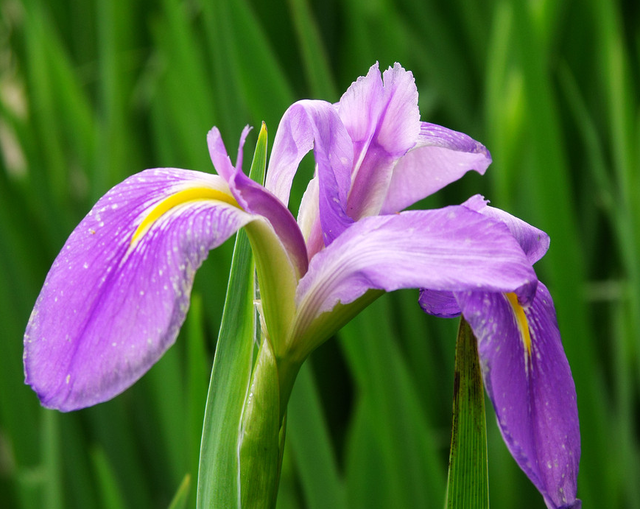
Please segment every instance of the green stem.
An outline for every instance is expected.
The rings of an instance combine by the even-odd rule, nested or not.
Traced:
[[[284,421],[281,417],[280,406],[280,388],[277,363],[269,341],[263,337],[253,371],[250,385],[246,396],[241,420],[239,450],[239,465],[241,504],[242,509],[270,509],[274,507],[277,495],[281,457],[281,436],[284,436]]]
[[[477,347],[477,341],[468,323],[461,317],[456,347],[452,433],[449,466],[446,509],[489,509],[486,423],[483,384]]]

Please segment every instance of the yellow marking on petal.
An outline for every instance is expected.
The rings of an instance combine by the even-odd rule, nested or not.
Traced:
[[[231,195],[215,189],[204,187],[192,187],[176,192],[158,203],[148,214],[139,225],[133,235],[130,246],[137,242],[148,230],[154,222],[171,209],[175,207],[189,202],[196,201],[211,200],[223,202],[239,208],[237,201]]]
[[[524,309],[519,303],[515,293],[507,293],[506,296],[513,310],[521,337],[522,340],[526,348],[529,358],[531,357],[531,338],[527,318],[525,314]]]

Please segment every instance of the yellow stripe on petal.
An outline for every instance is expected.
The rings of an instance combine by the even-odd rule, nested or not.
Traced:
[[[526,349],[529,359],[531,356],[531,339],[528,321],[523,308],[519,303],[515,293],[507,293],[506,296],[513,310],[516,320],[522,341]]]
[[[133,235],[131,241],[131,246],[135,243],[147,232],[154,222],[167,212],[176,207],[183,204],[194,201],[212,200],[226,203],[239,208],[237,201],[230,195],[222,191],[205,187],[192,187],[176,192],[158,203],[149,213],[139,225]]]

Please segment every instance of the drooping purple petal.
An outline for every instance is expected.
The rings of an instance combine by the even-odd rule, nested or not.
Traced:
[[[452,318],[460,315],[461,311],[456,298],[453,292],[445,291],[439,291],[427,289],[420,289],[419,304],[424,311],[431,315],[443,318]]]
[[[218,176],[178,169],[157,169],[145,171],[126,180],[109,191],[93,208],[73,232],[53,264],[30,318],[25,335],[25,365],[26,381],[38,394],[44,406],[67,411],[85,407],[110,399],[135,382],[173,343],[186,314],[194,274],[211,249],[217,247],[241,227],[256,218],[236,207],[225,182]],[[163,210],[144,230],[137,229],[152,211],[156,212]]]
[[[522,251],[505,226],[464,207],[456,206],[437,210],[409,211],[398,214],[365,218],[355,223],[329,246],[315,256],[311,261],[308,273],[300,282],[296,297],[301,313],[310,313],[316,316],[331,309],[339,302],[346,304],[352,302],[370,289],[394,290],[402,288],[427,288],[446,291],[460,291],[484,289],[501,292],[528,286],[530,293],[535,290],[536,278]]]
[[[504,223],[508,228],[523,250],[529,262],[533,264],[543,257],[549,246],[549,236],[543,231],[500,209],[488,206],[488,202],[480,195],[474,195],[461,205],[463,206]],[[449,318],[460,315],[460,308],[453,293],[445,292],[439,292],[428,289],[423,289],[420,294],[419,303],[425,312],[436,316]]]
[[[243,209],[250,213],[264,216],[268,219],[284,246],[293,264],[297,269],[299,277],[305,274],[308,266],[308,258],[304,239],[292,214],[280,200],[261,185],[252,180],[244,174],[241,167],[242,161],[242,148],[249,130],[245,128],[241,136],[236,167],[232,166],[218,128],[214,127],[209,132],[207,138],[211,159],[218,173],[223,176],[228,183],[231,192]]]
[[[337,105],[337,110],[353,141],[355,154],[351,190],[347,209],[349,216],[356,220],[365,216],[376,215],[380,212],[386,196],[396,162],[415,146],[420,130],[420,123],[418,103],[418,93],[412,73],[404,70],[397,62],[393,68],[386,69],[381,80],[377,63],[371,67],[367,76],[359,79],[348,89]]]
[[[548,250],[550,242],[549,236],[545,232],[502,210],[494,207],[488,206],[488,201],[484,199],[481,195],[474,195],[464,203],[462,205],[489,217],[496,219],[505,223],[526,254],[531,264],[533,264],[542,258]]]
[[[462,311],[477,338],[486,389],[492,401],[505,442],[514,458],[543,496],[549,508],[579,508],[581,503],[576,498],[576,487],[580,454],[580,437],[575,388],[568,363],[562,345],[551,296],[545,286],[539,283],[536,295],[531,305],[517,310],[518,305],[510,302],[505,295],[498,293],[467,293],[458,296]],[[518,312],[523,312],[525,318],[517,319]],[[529,339],[523,330],[528,327]]]
[[[333,105],[324,101],[304,100],[294,104],[285,113],[277,130],[272,155],[270,159],[266,187],[285,203],[287,202],[293,177],[302,158],[313,148],[317,169],[319,188],[319,215],[325,244],[329,244],[353,222],[346,214],[347,197],[351,183],[351,172],[353,161],[353,144]]]
[[[414,148],[398,161],[394,168],[382,210],[382,214],[400,211],[462,177],[467,171],[474,170],[483,175],[491,162],[491,156],[485,147],[465,134],[422,121],[419,136]]]

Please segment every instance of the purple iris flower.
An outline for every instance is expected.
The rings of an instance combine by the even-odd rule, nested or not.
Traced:
[[[276,134],[265,186],[251,181],[242,171],[242,148],[249,129],[242,131],[236,164],[232,165],[217,128],[210,130],[207,140],[216,175],[171,168],[147,170],[124,181],[101,198],[70,236],[49,272],[25,333],[25,381],[35,390],[44,406],[69,411],[111,399],[135,382],[173,344],[187,312],[194,273],[209,253],[244,226],[255,255],[264,332],[272,345],[280,371],[295,371],[312,350],[385,290],[424,288],[422,304],[430,311],[447,316],[463,312],[478,335],[488,391],[498,411],[503,433],[515,456],[548,501],[556,502],[558,488],[569,503],[574,500],[579,446],[575,392],[559,338],[550,297],[534,275],[532,251],[504,212],[468,204],[435,210],[402,210],[473,170],[483,173],[492,160],[484,146],[461,133],[420,121],[417,90],[412,75],[397,64],[380,75],[377,64],[351,86],[336,105],[322,101],[298,101],[286,111]],[[317,169],[305,192],[296,221],[287,208],[291,184],[301,159],[313,149]],[[527,325],[530,342],[525,356],[514,330]],[[548,391],[554,383],[567,393],[560,398]],[[563,466],[573,454],[573,470]],[[520,377],[517,387],[509,377]]]

